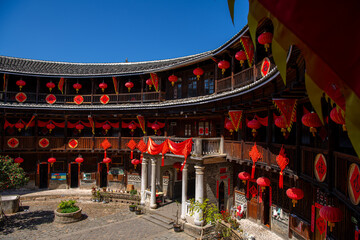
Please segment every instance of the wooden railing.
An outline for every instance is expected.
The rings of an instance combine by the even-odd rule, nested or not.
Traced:
[[[165,92],[146,92],[138,93],[130,93],[110,94],[106,94],[109,98],[108,104],[112,104],[127,103],[131,102],[135,103],[152,102],[156,102],[165,100]],[[48,93],[39,93],[38,95],[35,93],[31,93],[25,92],[27,96],[25,103],[46,103],[46,98],[48,95]],[[53,104],[61,104],[72,105],[76,104],[74,101],[74,97],[78,95],[70,94],[65,95],[59,94],[55,94],[56,98],[56,102]],[[93,105],[101,105],[100,98],[105,94],[97,94],[91,95],[81,95],[84,100],[82,104]],[[18,92],[8,92],[7,91],[5,95],[4,92],[0,92],[0,100],[10,102],[17,102],[15,97]]]

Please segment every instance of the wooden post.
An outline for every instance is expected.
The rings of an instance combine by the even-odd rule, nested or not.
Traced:
[[[161,79],[162,78],[158,77],[159,79],[158,87],[159,93],[158,91],[159,97],[159,102],[161,102]]]
[[[234,80],[234,76],[235,64],[235,60],[234,55],[232,55],[231,60],[231,90],[235,89],[234,88],[235,83]]]
[[[301,155],[301,149],[300,144],[301,146],[302,132],[302,123],[301,119],[303,114],[303,104],[299,104],[297,105],[296,114],[296,155],[294,161],[295,162],[294,169],[296,174],[298,175],[302,172],[301,167],[301,160],[302,162]]]
[[[268,115],[268,125],[266,131],[267,135],[266,133],[266,143],[267,147],[269,147],[271,143],[272,139],[272,134],[273,118],[273,114],[272,110],[268,107],[268,111],[267,109]]]
[[[121,144],[122,132],[121,134],[122,129],[121,124],[122,120],[120,117],[119,121],[119,125],[118,138],[118,153],[120,152],[121,148]]]
[[[4,97],[4,103],[7,103],[7,95],[8,81],[9,76],[7,75],[5,75],[5,82]]]
[[[217,94],[217,90],[218,86],[217,88],[218,74],[218,70],[217,63],[215,63],[214,77],[215,85],[214,83],[215,87],[214,85],[215,89],[215,94]]]
[[[331,190],[336,185],[335,182],[336,178],[335,177],[336,173],[335,164],[336,164],[334,154],[333,154],[336,144],[336,140],[338,137],[337,131],[333,131],[338,127],[333,121],[329,121],[327,128],[328,138],[328,154],[327,159],[329,176],[326,181],[328,182],[328,189]],[[331,103],[327,103],[327,109],[326,116],[330,116],[330,113],[332,109]]]
[[[36,104],[40,103],[39,102],[38,100],[39,98],[39,94],[40,82],[39,77],[35,78],[37,79],[36,90]]]
[[[143,98],[145,97],[143,95],[144,81],[142,74],[140,77],[141,81],[141,103],[143,103]]]
[[[68,128],[67,130],[68,122],[68,117],[69,116],[65,115],[65,119],[64,134],[64,150],[67,150],[68,146],[67,145],[67,134]]]
[[[38,141],[39,143],[38,130],[38,117],[35,117],[35,121],[34,119],[35,125],[35,129],[34,127],[35,131],[35,142],[36,140],[35,146],[35,150],[38,151],[39,146]]]
[[[94,95],[93,97],[95,88],[95,83],[94,78],[91,78],[91,105],[93,105],[93,101],[94,101],[93,99]]]
[[[166,117],[165,121],[164,134],[165,137],[167,137],[168,127],[168,120]]]

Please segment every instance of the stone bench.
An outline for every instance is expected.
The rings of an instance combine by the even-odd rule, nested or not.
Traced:
[[[5,214],[10,214],[18,212],[19,208],[20,196],[18,195],[15,195],[11,196],[1,196],[1,201],[2,209]]]

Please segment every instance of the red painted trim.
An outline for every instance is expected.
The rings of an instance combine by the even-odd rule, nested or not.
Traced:
[[[313,204],[311,207],[311,232],[314,232],[315,228],[315,207]]]
[[[216,197],[218,200],[219,196],[219,182],[217,179],[217,184]]]
[[[229,176],[225,175],[224,176],[220,176],[221,181],[222,180],[227,178]]]
[[[220,168],[220,174],[226,173],[227,172],[226,168]]]

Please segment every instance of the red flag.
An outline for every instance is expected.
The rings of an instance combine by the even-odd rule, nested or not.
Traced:
[[[158,84],[159,80],[158,77],[156,73],[150,73],[150,76],[152,80],[153,86],[154,84],[155,89],[158,93],[159,90],[158,88]]]
[[[95,125],[93,119],[91,115],[88,115],[88,117],[89,123],[92,129],[92,133],[95,134]]]
[[[242,115],[242,110],[230,110],[229,113],[230,119],[234,127],[235,131],[239,131],[238,130],[240,126]]]
[[[242,45],[245,51],[247,58],[249,66],[252,66],[254,59],[254,48],[253,43],[250,37],[246,36],[244,36],[240,38],[240,42]]]
[[[64,78],[60,78],[60,80],[58,84],[58,88],[61,92],[63,94],[64,80]]]
[[[114,88],[116,94],[118,94],[118,81],[116,77],[112,77]]]
[[[286,122],[286,126],[289,133],[291,130],[292,124],[296,119],[296,103],[297,99],[273,99],[273,101],[275,105],[283,116],[284,116]]]
[[[139,115],[137,115],[137,118],[140,126],[144,134],[146,134],[145,125],[145,120],[143,116]]]
[[[36,115],[34,114],[30,120],[26,125],[25,130],[29,129],[27,128],[30,127],[31,124],[34,119],[35,119]]]

